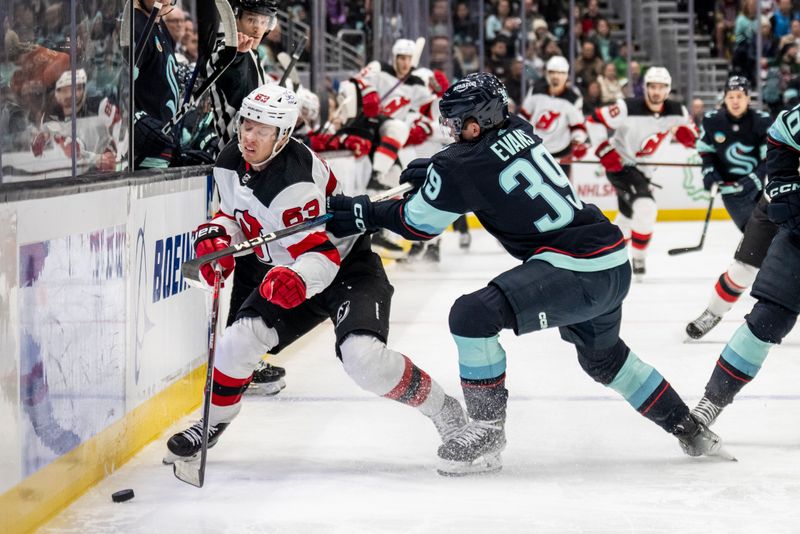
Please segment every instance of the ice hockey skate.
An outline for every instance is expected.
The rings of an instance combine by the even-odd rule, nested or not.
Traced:
[[[189,461],[193,461],[199,459],[202,443],[203,422],[199,421],[183,431],[175,434],[167,441],[168,452],[163,459],[163,464],[173,464],[176,460]],[[209,425],[208,448],[210,449],[216,444],[220,436],[228,426],[228,423],[219,423],[218,425]]]
[[[638,282],[642,281],[646,273],[646,267],[644,258],[631,258],[632,272],[634,279]]]
[[[439,447],[438,454],[440,460],[437,470],[440,475],[447,476],[463,476],[475,474],[485,474],[499,471],[502,467],[501,453],[506,445],[506,441],[503,421],[490,421],[472,420],[453,437]]]
[[[736,458],[728,452],[723,446],[720,438],[713,432],[700,422],[691,414],[687,414],[683,420],[676,426],[672,433],[678,438],[682,449],[688,456],[696,457],[703,456],[713,456],[732,461],[736,461]]]
[[[284,368],[272,365],[262,360],[255,369],[251,383],[245,392],[248,395],[256,395],[269,396],[276,395],[286,387],[284,377],[286,373]]]
[[[704,396],[695,408],[690,411],[693,417],[699,422],[709,428],[716,420],[724,408],[717,405]]]
[[[686,332],[689,337],[693,339],[700,339],[712,329],[721,321],[722,317],[713,313],[707,308],[698,318],[691,322],[686,327]]]
[[[461,431],[468,423],[466,414],[460,403],[453,397],[446,394],[442,409],[439,414],[432,416],[431,419],[440,435],[443,443],[446,443]]]

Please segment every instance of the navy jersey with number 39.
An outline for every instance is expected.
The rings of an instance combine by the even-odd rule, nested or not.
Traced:
[[[547,151],[529,123],[517,117],[511,117],[505,127],[487,132],[477,143],[464,142],[451,145],[432,157],[423,187],[402,203],[399,215],[406,235],[424,238],[439,234],[462,213],[473,212],[489,233],[496,237],[510,254],[521,260],[540,259],[559,267],[577,271],[595,271],[611,268],[627,261],[624,239],[620,230],[608,220],[596,206],[582,202],[561,168]]]

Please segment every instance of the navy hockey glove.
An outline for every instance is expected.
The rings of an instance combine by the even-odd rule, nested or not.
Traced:
[[[372,203],[367,195],[361,195],[354,197],[350,197],[342,195],[336,195],[327,198],[327,212],[332,215],[332,219],[328,221],[326,227],[329,232],[337,237],[345,237],[373,231],[379,229],[372,223],[373,213],[373,207]]]
[[[706,191],[710,191],[713,183],[718,182],[723,182],[723,178],[717,171],[712,168],[703,168],[703,186]]]
[[[800,182],[796,181],[791,182],[773,181],[768,183],[765,192],[770,202],[767,208],[768,217],[773,222],[783,226],[795,233],[800,234]]]
[[[410,162],[406,168],[401,174],[399,180],[401,184],[410,183],[413,187],[415,191],[422,187],[427,177],[427,171],[430,164],[430,158],[419,158]]]
[[[169,161],[172,157],[172,153],[174,146],[174,142],[172,138],[162,133],[161,129],[164,125],[164,123],[142,111],[136,113],[134,121],[134,145],[135,157],[140,160],[146,157],[150,157],[161,158]]]

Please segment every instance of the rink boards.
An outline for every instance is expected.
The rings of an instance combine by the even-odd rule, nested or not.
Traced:
[[[0,223],[5,231],[0,241],[0,420],[0,516],[10,519],[11,532],[30,530],[55,513],[161,433],[164,427],[197,405],[201,396],[207,335],[206,297],[202,291],[188,290],[179,271],[183,261],[192,258],[191,231],[207,218],[210,186],[207,176],[179,176],[168,179],[159,177],[86,192],[0,203]]]
[[[42,523],[132,456],[172,422],[199,404],[206,356],[208,295],[188,288],[179,275],[182,262],[192,257],[191,231],[208,217],[211,207],[210,178],[183,171],[177,175],[125,180],[98,188],[83,185],[81,192],[65,186],[61,194],[47,193],[0,203],[0,223],[5,232],[0,240],[0,426],[0,516],[11,518],[11,530],[27,531]],[[701,220],[709,203],[697,167],[659,167],[653,173],[661,220]],[[573,165],[573,182],[582,199],[613,215],[617,200],[599,165]],[[369,163],[344,153],[324,154],[346,193],[356,193],[369,177]],[[662,147],[652,159],[675,163],[699,161],[696,155],[675,144]],[[726,216],[720,206],[714,216]]]

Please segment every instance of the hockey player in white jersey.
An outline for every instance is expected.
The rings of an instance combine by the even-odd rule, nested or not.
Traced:
[[[373,154],[373,176],[370,182],[370,190],[384,190],[396,184],[391,182],[387,174],[398,157],[398,152],[407,142],[410,130],[406,120],[410,111],[423,109],[426,105],[430,106],[435,97],[424,81],[411,73],[419,54],[416,43],[408,39],[397,39],[392,48],[392,64],[372,61],[357,76],[364,86],[371,86],[377,91],[380,105],[379,115],[386,118],[379,127],[380,141]]]
[[[620,99],[616,103],[596,109],[589,120],[602,124],[614,132],[613,136],[600,144],[595,151],[605,169],[609,180],[617,191],[619,214],[615,221],[622,229],[632,246],[632,266],[634,275],[639,279],[646,273],[645,259],[657,215],[657,207],[651,191],[651,169],[646,166],[647,159],[671,136],[686,147],[694,148],[697,138],[697,130],[686,108],[678,102],[668,100],[671,87],[671,76],[665,67],[651,67],[644,76],[645,97]]]
[[[546,79],[537,81],[522,103],[520,114],[533,125],[535,133],[541,137],[546,150],[558,160],[566,175],[570,176],[570,160],[581,159],[586,153],[588,149],[582,98],[578,90],[568,85],[569,64],[564,56],[554,56],[546,62],[545,73]]]
[[[238,310],[235,322],[224,331],[217,345],[209,423],[209,446],[213,446],[241,409],[241,398],[251,379],[252,373],[264,352],[277,353],[330,317],[334,324],[337,354],[349,376],[364,389],[416,408],[431,419],[444,440],[467,424],[462,406],[407,357],[387,347],[392,289],[379,258],[370,249],[368,237],[333,238],[320,226],[274,241],[235,261],[232,255],[219,260],[224,277],[245,268],[251,278],[261,280]],[[291,135],[299,114],[297,98],[291,90],[271,84],[258,88],[245,98],[239,114],[238,140],[226,145],[212,170],[220,193],[220,211],[211,221],[196,230],[195,247],[198,257],[219,250],[239,241],[292,226],[325,213],[327,197],[342,190],[327,164]],[[165,463],[196,458],[201,447],[202,423],[197,423],[169,438]],[[201,271],[206,280],[215,278],[211,265],[206,264]]]

